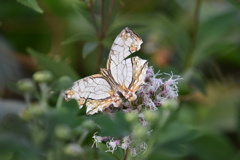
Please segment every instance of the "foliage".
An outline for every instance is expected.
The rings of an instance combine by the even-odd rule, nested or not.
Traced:
[[[50,160],[57,159],[61,160],[72,159],[141,159],[188,160],[192,159],[201,160],[225,159],[236,160],[240,158],[239,149],[240,118],[239,99],[239,70],[240,34],[239,3],[233,0],[205,1],[201,0],[189,1],[173,0],[133,1],[77,0],[0,0],[0,53],[0,86],[1,98],[15,98],[14,91],[23,97],[26,107],[21,113],[5,115],[0,121],[0,159],[7,160],[38,160],[45,159]],[[113,152],[104,152],[109,149],[105,143],[94,143],[93,135],[100,136],[113,135],[117,137],[125,136],[137,128],[136,121],[120,113],[115,116],[115,120],[106,115],[98,114],[91,116],[87,116],[84,109],[79,110],[75,101],[66,102],[63,98],[63,92],[72,85],[75,80],[99,72],[99,68],[104,67],[112,42],[119,32],[126,27],[131,28],[142,37],[144,42],[140,51],[134,54],[148,60],[154,67],[156,71],[161,70],[161,73],[173,73],[180,76],[184,79],[178,82],[179,98],[175,101],[169,101],[152,113],[145,113],[150,115],[151,127],[151,138],[146,138],[147,150],[133,157],[120,148]],[[25,78],[20,81],[14,80],[21,76]],[[33,78],[28,76],[33,74]]]

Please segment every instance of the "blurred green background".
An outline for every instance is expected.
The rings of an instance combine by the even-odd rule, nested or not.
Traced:
[[[141,50],[134,54],[149,61],[149,66],[154,66],[154,70],[181,76],[183,80],[179,81],[179,98],[167,107],[158,109],[159,121],[162,121],[162,112],[167,109],[171,114],[163,127],[159,128],[157,121],[153,127],[152,141],[147,152],[139,157],[127,157],[131,159],[192,160],[240,160],[240,154],[240,89],[240,0],[234,0],[96,0],[0,0],[0,160],[46,160],[103,159],[122,159],[120,154],[120,158],[91,147],[93,143],[92,136],[99,129],[89,122],[90,116],[85,116],[85,109],[79,110],[75,101],[65,102],[62,98],[63,91],[72,85],[74,80],[99,72],[99,68],[105,66],[111,45],[114,39],[123,28],[128,27],[134,30],[144,41]],[[39,80],[31,76],[39,70],[48,70],[52,75],[49,81]],[[20,87],[19,79],[29,78],[24,89]],[[114,130],[110,125],[108,130]]]

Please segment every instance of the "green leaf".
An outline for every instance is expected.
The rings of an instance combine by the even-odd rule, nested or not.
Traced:
[[[116,153],[119,153],[115,150],[113,153],[113,155],[111,152],[107,152],[105,151],[109,150],[106,145],[106,144],[99,143],[95,144],[97,145],[97,149],[98,148],[102,151],[106,153],[103,153],[110,157],[117,160],[121,160],[123,158],[120,158],[118,154]]]
[[[233,158],[235,152],[232,145],[230,143],[226,138],[216,133],[207,133],[193,141],[189,147],[190,150],[201,159],[204,160],[211,160],[215,159],[220,160],[224,160]]]
[[[43,13],[43,11],[39,6],[36,0],[17,0],[17,2],[18,2],[36,11],[36,12]]]
[[[102,136],[121,137],[127,136],[131,134],[130,126],[129,122],[127,122],[125,118],[123,113],[118,112],[118,113],[115,114],[114,118],[110,118],[109,116],[101,114],[97,115],[93,117],[93,121],[101,128],[101,132],[99,132],[99,135]]]
[[[65,45],[73,43],[77,41],[95,41],[97,40],[95,36],[96,35],[85,33],[79,33],[77,34],[76,34],[68,38],[61,43],[63,45]]]
[[[62,76],[68,76],[74,79],[75,80],[79,78],[76,72],[67,64],[63,62],[58,62],[50,58],[45,55],[38,52],[30,48],[27,48],[27,52],[36,60],[41,69],[44,69],[49,71],[53,74],[55,78],[58,78]]]
[[[85,45],[83,47],[83,51],[82,55],[84,59],[93,51],[96,49],[97,45],[97,43],[95,42],[89,42],[85,43]]]
[[[233,35],[229,33],[231,33],[237,28],[239,19],[236,15],[236,11],[229,11],[218,15],[199,25],[199,29],[196,48],[195,49],[193,60],[196,63],[200,63],[207,58],[213,55],[214,54],[218,54],[225,48],[229,46],[229,41],[232,36]],[[236,35],[236,32],[238,29],[235,32]]]

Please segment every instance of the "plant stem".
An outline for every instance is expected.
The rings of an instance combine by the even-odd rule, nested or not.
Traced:
[[[84,129],[78,141],[78,144],[82,145],[83,142],[86,138],[89,133],[89,131],[85,129]]]
[[[99,70],[99,69],[101,66],[102,61],[103,57],[103,50],[104,48],[102,43],[100,42],[99,46],[98,47],[98,59],[95,71],[96,74]]]
[[[93,23],[94,28],[97,35],[97,37],[99,37],[99,33],[97,24],[96,19],[94,14],[93,5],[93,1],[91,0],[90,3],[89,8],[91,16]]]
[[[104,26],[105,19],[104,16],[105,18],[104,11],[105,7],[104,6],[105,0],[101,0],[101,23],[100,21],[101,25],[100,32],[98,35],[99,35],[98,38],[99,42],[98,49],[98,61],[96,66],[95,73],[99,71],[99,69],[101,66],[102,61],[103,57],[103,53],[104,47],[102,43],[102,42],[105,37],[105,26],[104,28],[105,24]]]
[[[30,104],[30,93],[24,93],[24,98],[27,105],[28,107]]]
[[[159,120],[157,127],[153,130],[156,131],[152,133],[151,137],[152,137],[148,142],[148,148],[147,152],[140,158],[144,159],[149,156],[149,154],[153,151],[154,147],[153,149],[155,142],[156,144],[156,140],[158,137],[159,130],[160,132],[161,130],[169,120],[170,115],[171,117],[171,112],[169,110],[165,109],[163,109],[161,113],[161,114],[160,118],[161,116],[160,122]]]
[[[125,152],[124,159],[122,160],[127,160],[128,155],[129,151],[129,148],[127,148]]]
[[[56,108],[60,108],[62,105],[63,100],[63,96],[62,96],[64,92],[64,90],[61,90],[61,91],[57,100]]]
[[[99,38],[102,39],[104,36],[105,38],[105,33],[104,24],[105,20],[104,15],[104,5],[105,1],[103,0],[101,0],[101,4],[102,2],[101,7],[101,34]]]
[[[115,0],[111,0],[111,2],[108,13],[107,17],[108,21],[107,19],[106,23],[105,27],[106,25],[106,30],[108,30],[110,22],[112,19],[112,15],[115,2]]]
[[[40,106],[45,107],[47,107],[48,91],[48,87],[46,83],[42,82],[43,83],[39,83],[39,86],[41,93]]]
[[[105,16],[104,12],[105,8],[105,0],[101,0],[100,19],[100,25],[101,26],[97,25],[96,18],[95,16],[93,6],[94,8],[93,0],[90,0],[89,3],[89,5],[86,1],[82,1],[89,7],[89,9],[91,16],[93,24],[98,40],[98,59],[96,67],[95,72],[98,72],[102,62],[103,57],[103,53],[104,49],[103,42],[102,42],[106,36],[106,32],[109,26],[109,20],[105,23]],[[114,3],[115,0],[112,0],[109,8],[108,15],[108,20],[112,14]]]
[[[189,32],[190,40],[190,46],[188,54],[187,53],[184,65],[184,69],[187,69],[193,66],[193,60],[194,50],[196,45],[197,35],[198,28],[199,16],[200,9],[202,0],[196,0],[193,16],[192,21],[193,22],[191,28]]]

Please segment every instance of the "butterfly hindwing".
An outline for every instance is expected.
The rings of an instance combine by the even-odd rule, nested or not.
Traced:
[[[131,59],[133,67],[132,66],[133,70],[132,75],[133,75],[133,79],[131,83],[128,88],[129,88],[129,90],[135,93],[141,86],[143,84],[144,84],[145,79],[146,75],[146,72],[148,68],[148,61],[146,60],[144,60],[138,57],[132,57]]]
[[[85,103],[86,101],[87,111],[90,111],[92,107],[93,108],[97,108],[97,107],[100,103],[103,107],[101,108],[104,108],[104,103],[101,102],[106,101],[110,101],[110,100],[114,93],[114,91],[112,88],[112,87],[105,77],[100,74],[96,74],[79,80],[75,82],[71,89],[68,89],[65,93],[65,99],[67,100],[72,99],[76,99],[80,107],[81,108]],[[96,113],[99,110],[95,110]]]

